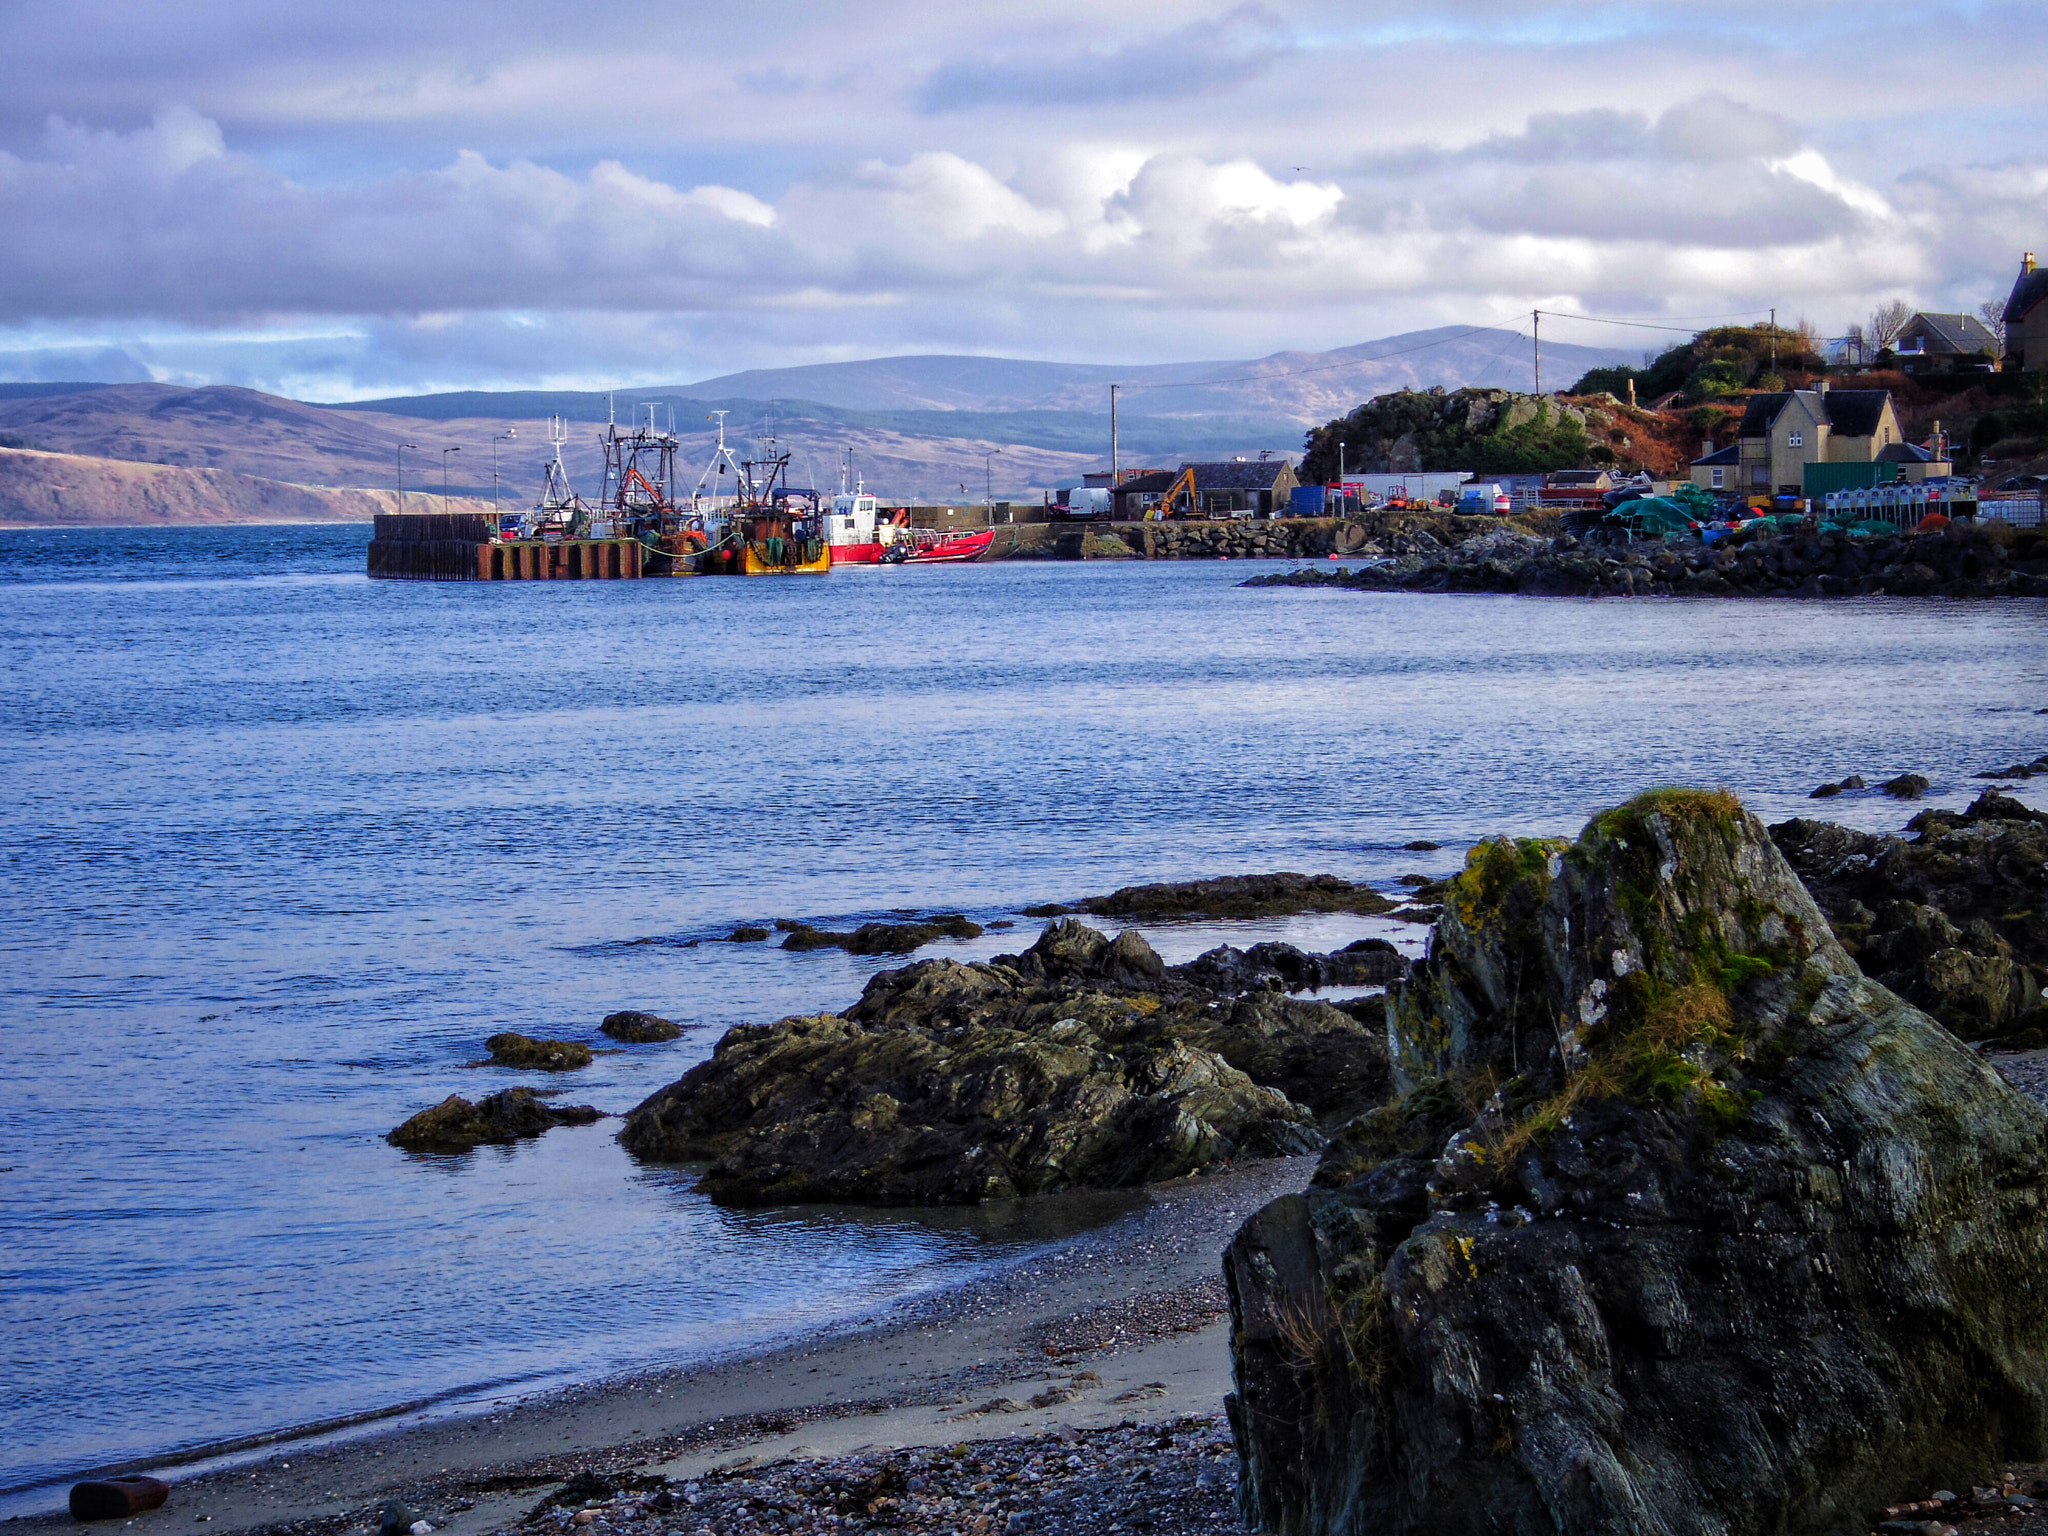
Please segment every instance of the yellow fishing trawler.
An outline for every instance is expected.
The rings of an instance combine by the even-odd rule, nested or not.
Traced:
[[[790,574],[821,574],[831,571],[832,559],[817,491],[787,486],[786,479],[790,455],[786,454],[735,463],[739,499],[707,533],[716,534],[694,561],[698,574],[760,576]]]

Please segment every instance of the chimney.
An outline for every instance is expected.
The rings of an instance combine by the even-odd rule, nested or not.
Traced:
[[[1715,450],[1713,441],[1711,437],[1703,438],[1701,456],[1703,458],[1711,456]]]
[[[2025,275],[2033,273],[2036,267],[2035,253],[2030,251],[2023,254],[2021,273]]]
[[[1818,381],[1817,389],[1819,394],[1823,396],[1827,395],[1830,389],[1830,381],[1824,377]]]
[[[1628,406],[1635,409],[1637,403],[1636,380],[1631,376],[1627,381]]]

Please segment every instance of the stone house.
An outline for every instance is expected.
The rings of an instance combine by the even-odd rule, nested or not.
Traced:
[[[1888,390],[1832,390],[1824,379],[1818,388],[1749,396],[1736,444],[1693,462],[1692,479],[1706,489],[1745,496],[1803,495],[1805,465],[1810,463],[1871,462],[1883,457],[1886,449],[1904,441]]]
[[[2024,254],[2020,272],[2005,306],[2006,346],[2005,368],[2009,371],[2024,369],[2048,369],[2048,269],[2037,268],[2034,252]]]

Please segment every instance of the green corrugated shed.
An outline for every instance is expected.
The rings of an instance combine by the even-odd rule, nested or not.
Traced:
[[[1865,489],[1896,480],[1899,474],[1899,464],[1888,461],[1848,461],[1842,462],[1808,463],[1804,467],[1803,494],[1814,501],[1835,491]]]

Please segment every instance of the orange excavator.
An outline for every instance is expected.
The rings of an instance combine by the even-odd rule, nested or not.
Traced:
[[[1199,498],[1195,482],[1194,466],[1190,465],[1183,468],[1166,490],[1157,506],[1146,516],[1161,520],[1177,516],[1193,517],[1199,514]],[[1182,505],[1177,508],[1176,501],[1181,501]]]

